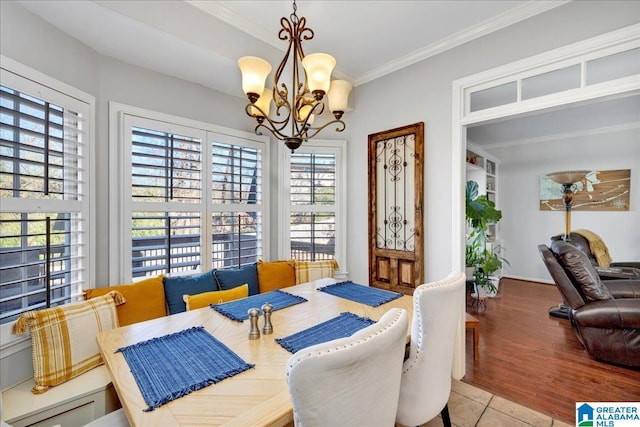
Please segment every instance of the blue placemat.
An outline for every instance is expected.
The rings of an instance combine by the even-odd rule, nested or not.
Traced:
[[[215,310],[233,320],[241,322],[248,319],[248,310],[252,308],[256,308],[260,309],[263,304],[268,303],[272,305],[274,311],[307,301],[307,299],[278,290],[275,290],[267,293],[255,295],[250,297],[221,304],[215,304],[210,306]]]
[[[284,338],[278,338],[274,340],[289,352],[294,353],[309,346],[340,338],[351,336],[356,332],[376,322],[372,319],[361,317],[349,312],[343,312],[339,316]]]
[[[144,411],[151,411],[173,400],[242,372],[255,366],[247,363],[222,343],[200,326],[117,349],[116,352],[122,352],[128,364],[148,407]]]
[[[317,289],[332,295],[347,299],[374,307],[376,307],[403,296],[403,292],[393,292],[354,283],[350,281],[345,281],[330,285]]]

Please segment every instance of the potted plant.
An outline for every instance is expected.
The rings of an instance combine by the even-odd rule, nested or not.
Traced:
[[[478,256],[480,253],[478,246],[478,240],[467,235],[467,243],[465,247],[465,260],[466,274],[467,280],[471,280],[474,275],[475,268],[481,261]]]
[[[497,223],[502,217],[501,211],[495,208],[495,204],[484,195],[478,195],[478,184],[474,181],[467,181],[465,197],[467,228],[467,244],[465,248],[465,265],[469,267],[474,266],[473,276],[477,287],[487,291],[495,293],[497,289],[496,285],[491,279],[491,275],[503,266],[503,262],[509,265],[507,261],[501,257],[502,247],[493,245],[488,249],[487,244],[487,237],[488,225]]]

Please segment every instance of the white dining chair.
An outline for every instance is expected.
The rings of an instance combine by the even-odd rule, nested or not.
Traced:
[[[444,425],[451,426],[447,404],[450,394],[455,339],[465,302],[465,277],[463,273],[452,273],[443,280],[421,285],[414,291],[413,298],[414,312],[411,330],[411,340],[409,356],[404,363],[401,379],[400,394],[396,422],[405,426],[418,426],[431,420],[441,413]]]
[[[295,427],[328,426],[360,426],[373,427],[380,426],[389,427],[394,425],[397,407],[400,379],[408,326],[408,316],[406,310],[395,308],[386,312],[379,321],[357,332],[350,337],[335,340],[309,347],[295,353],[288,361],[286,371],[290,395],[293,406]]]

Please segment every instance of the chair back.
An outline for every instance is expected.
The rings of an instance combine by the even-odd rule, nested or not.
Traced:
[[[545,245],[541,244],[538,248],[545,265],[556,285],[565,303],[572,308],[576,309],[585,305],[585,300],[583,296],[578,290],[569,277],[564,269],[549,248]]]
[[[598,262],[595,256],[592,252],[588,240],[582,235],[572,231],[570,234],[570,243],[574,246],[579,249],[586,254],[590,262],[595,266],[599,266]],[[551,236],[551,242],[563,240],[564,236],[562,233],[561,235]]]
[[[295,353],[289,360],[286,371],[289,389],[294,412],[294,422],[296,426],[383,426],[388,427],[394,425],[398,399],[401,373],[408,327],[408,316],[406,310],[395,308],[385,313],[379,321],[357,332],[352,336],[312,346]]]
[[[451,388],[451,376],[455,339],[462,317],[465,298],[465,277],[463,273],[457,272],[440,281],[424,284],[418,287],[413,293],[414,311],[411,333],[411,342],[409,358],[404,362],[401,383],[400,396],[396,421],[401,424],[411,426],[424,424],[438,415],[448,402]]]
[[[581,298],[581,302],[574,299],[573,301],[566,301],[572,308],[576,309],[589,302],[609,299],[613,298],[609,290],[603,283],[594,267],[589,260],[586,254],[571,244],[563,241],[553,241],[550,250],[573,286]],[[561,292],[569,290],[565,288],[563,281],[558,287],[562,286]],[[572,295],[568,292],[567,297]]]

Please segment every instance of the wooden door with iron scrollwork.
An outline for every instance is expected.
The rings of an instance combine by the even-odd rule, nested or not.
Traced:
[[[368,173],[369,179],[369,258],[370,286],[412,294],[415,288],[423,283],[423,250],[424,244],[423,223],[424,125],[422,122],[370,135],[368,151],[369,163]]]

